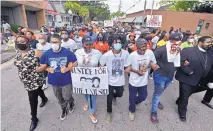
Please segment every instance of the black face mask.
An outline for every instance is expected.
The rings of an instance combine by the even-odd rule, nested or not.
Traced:
[[[27,45],[25,44],[17,44],[17,48],[19,48],[21,50],[26,50],[27,49]]]

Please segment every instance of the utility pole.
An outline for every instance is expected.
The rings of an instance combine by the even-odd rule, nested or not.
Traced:
[[[146,11],[145,13],[146,8],[147,0],[145,0],[144,3],[144,18],[143,22],[145,23],[144,26],[145,24],[145,28],[146,27],[146,23],[144,22],[145,20],[146,13],[145,15]]]
[[[152,15],[154,6],[154,0],[153,0],[152,5],[151,11],[150,15]]]
[[[121,12],[122,4],[122,0],[119,0],[118,11],[119,12]]]

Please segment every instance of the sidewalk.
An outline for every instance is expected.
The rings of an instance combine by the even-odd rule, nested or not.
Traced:
[[[0,51],[1,57],[1,64],[2,64],[10,60],[15,57],[16,53],[14,49],[11,47],[7,50],[4,49],[8,46],[6,44],[2,44],[4,45],[1,45],[1,53]]]

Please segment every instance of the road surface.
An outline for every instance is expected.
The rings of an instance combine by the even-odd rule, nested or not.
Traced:
[[[148,87],[148,97],[145,102],[141,105],[140,109],[136,111],[135,121],[130,121],[128,115],[128,89],[126,85],[125,92],[123,97],[118,100],[117,105],[113,107],[113,118],[112,123],[108,124],[105,122],[106,110],[106,96],[99,96],[97,99],[97,113],[98,122],[96,125],[92,124],[89,118],[89,112],[85,112],[82,107],[84,100],[83,95],[74,95],[76,105],[75,110],[73,114],[69,114],[65,121],[61,121],[59,117],[61,110],[53,93],[53,92],[50,86],[45,92],[49,100],[46,106],[42,108],[38,108],[38,113],[39,123],[36,131],[193,131],[213,131],[213,111],[199,102],[203,99],[204,92],[194,95],[190,98],[189,103],[186,123],[181,122],[178,117],[177,111],[177,107],[175,101],[178,95],[178,82],[176,81],[165,91],[161,99],[161,101],[164,106],[164,110],[158,112],[159,119],[159,123],[155,124],[151,123],[150,118],[151,99],[153,91],[153,81],[150,79]],[[13,64],[13,59],[1,65],[1,94],[2,102],[1,100],[2,131],[28,131],[30,124],[30,109],[27,92],[24,88],[18,77],[16,68]],[[40,104],[40,97],[39,102]]]

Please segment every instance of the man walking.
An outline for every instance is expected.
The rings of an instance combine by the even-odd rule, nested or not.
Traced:
[[[146,101],[145,100],[147,97],[147,92],[148,76],[149,74],[147,69],[149,65],[156,68],[152,68],[155,70],[157,69],[156,60],[153,52],[152,51],[147,49],[147,42],[145,39],[139,38],[136,42],[137,50],[131,53],[128,58],[127,63],[130,69],[129,86],[129,117],[132,122],[135,118],[135,114],[136,106],[139,106],[142,101]]]
[[[107,97],[107,115],[106,119],[107,123],[110,122],[111,122],[112,114],[112,101],[114,101],[115,102],[117,97],[122,97],[123,95],[124,87],[125,83],[125,79],[124,68],[126,67],[125,64],[129,55],[129,53],[125,50],[122,49],[121,38],[122,37],[115,37],[113,41],[113,49],[104,54],[101,58],[100,61],[101,66],[107,66],[109,74],[109,93]]]
[[[207,89],[209,88],[204,88],[199,84],[205,79],[209,73],[213,64],[213,58],[211,53],[209,49],[211,48],[211,37],[207,36],[204,36],[198,39],[198,46],[190,48],[185,48],[185,49],[181,51],[181,67],[177,70],[176,77],[176,78],[179,82],[179,86],[180,92],[179,97],[176,102],[177,105],[178,103],[178,110],[179,116],[181,121],[186,121],[186,116],[188,101],[189,97],[194,93],[202,91]]]
[[[65,120],[67,114],[68,108],[70,113],[73,112],[74,108],[74,99],[72,96],[72,89],[71,84],[72,84],[70,71],[72,67],[76,66],[76,61],[77,61],[76,57],[73,53],[66,49],[62,47],[61,48],[60,36],[56,34],[54,34],[51,38],[50,40],[52,49],[51,49],[47,51],[41,56],[41,60],[40,61],[41,65],[38,69],[38,71],[43,71],[46,67],[46,71],[48,71],[48,81],[50,85],[52,85],[54,93],[62,109],[62,113],[60,117],[61,120]],[[69,108],[68,106],[69,103]]]
[[[156,49],[154,53],[157,61],[157,64],[160,68],[157,70],[153,72],[154,86],[154,91],[152,101],[151,117],[151,121],[154,123],[158,122],[157,113],[158,108],[162,110],[164,108],[162,104],[160,102],[160,98],[166,88],[169,86],[173,79],[174,74],[176,70],[175,66],[176,67],[179,67],[180,65],[180,58],[179,47],[178,47],[180,43],[179,42],[181,38],[181,35],[178,33],[173,33],[172,35],[171,33],[169,40],[166,45],[163,46]]]

